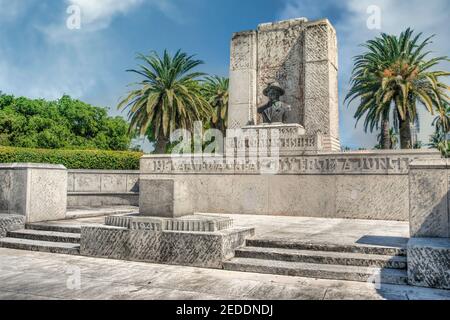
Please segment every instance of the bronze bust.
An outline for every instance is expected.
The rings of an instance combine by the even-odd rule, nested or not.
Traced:
[[[277,82],[273,82],[268,85],[266,89],[264,89],[263,94],[269,98],[269,102],[266,104],[258,108],[258,114],[262,114],[261,115],[263,119],[263,123],[269,123],[267,124],[276,123],[286,123],[288,115],[291,109],[290,106],[280,101],[280,97],[284,95],[285,91]]]

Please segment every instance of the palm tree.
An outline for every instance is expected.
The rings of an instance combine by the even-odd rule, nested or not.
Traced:
[[[441,106],[441,108],[437,108],[437,112],[438,114],[432,123],[432,125],[436,127],[436,132],[441,132],[446,134],[450,132],[450,104],[446,102],[444,102]]]
[[[383,141],[382,140],[385,136],[384,132],[382,132],[377,136],[379,143],[376,147],[376,149],[395,149],[395,148],[398,143],[398,135],[395,129],[393,128],[388,128],[387,138],[384,138],[387,140]],[[383,143],[386,143],[387,141],[389,148],[383,148]]]
[[[397,146],[398,142],[398,135],[395,129],[390,127],[388,135],[389,137],[389,141],[391,148],[392,149],[393,149]]]
[[[437,149],[441,152],[443,156],[447,158],[450,157],[450,140],[447,140],[447,136],[445,133],[437,131],[431,136],[429,145],[428,146],[433,149]]]
[[[212,127],[221,131],[224,133],[227,127],[228,110],[229,98],[229,79],[225,77],[213,76],[215,77],[207,77],[204,82],[203,87],[204,96],[212,107],[214,108],[212,119]]]
[[[138,69],[126,70],[137,74],[145,78],[140,82],[135,84],[138,88],[129,92],[129,95],[120,102],[117,109],[129,109],[128,114],[130,121],[130,131],[138,129],[141,135],[145,134],[148,128],[152,129],[153,136],[156,141],[155,153],[165,153],[169,140],[170,134],[177,129],[182,129],[192,130],[194,121],[203,121],[210,118],[211,108],[202,95],[198,79],[205,74],[191,70],[204,63],[200,60],[195,60],[193,56],[189,56],[179,50],[173,57],[165,50],[161,58],[155,51],[147,56],[139,54],[137,58],[142,61]]]
[[[429,70],[442,61],[448,61],[448,57],[439,57],[428,60],[424,59],[431,52],[423,50],[431,43],[432,36],[419,43],[422,34],[420,33],[414,37],[412,29],[408,29],[398,37],[385,34],[367,42],[363,45],[369,52],[355,57],[355,64],[351,81],[352,86],[346,98],[349,104],[358,97],[361,102],[354,116],[358,121],[365,116],[365,130],[373,130],[381,125],[383,129],[383,145],[387,146],[389,117],[392,105],[394,109],[394,119],[399,126],[401,149],[411,149],[411,122],[417,119],[417,104],[423,105],[430,113],[434,113],[434,108],[441,108],[443,103],[449,99],[447,94],[448,86],[438,80],[441,76],[450,76],[449,72]]]

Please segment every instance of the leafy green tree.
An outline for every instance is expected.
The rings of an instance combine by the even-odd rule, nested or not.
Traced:
[[[122,117],[108,117],[106,109],[93,106],[66,96],[56,101],[47,101],[43,99],[30,99],[23,97],[16,98],[11,95],[0,95],[0,145],[19,147],[57,149],[91,149],[114,150],[128,150],[132,137],[128,133],[128,124]]]
[[[221,131],[225,134],[227,127],[228,112],[229,98],[229,79],[225,77],[214,76],[212,77],[206,77],[203,86],[203,93],[208,102],[213,108],[212,121],[212,127]]]
[[[153,132],[153,136],[156,141],[155,153],[166,153],[170,135],[175,129],[183,129],[192,130],[195,121],[209,121],[211,114],[211,107],[203,96],[199,80],[204,74],[192,70],[204,63],[178,50],[173,57],[165,50],[161,58],[155,51],[146,56],[140,53],[137,58],[142,61],[138,69],[126,70],[144,77],[137,85],[137,89],[130,91],[128,96],[120,102],[117,109],[127,109],[130,121],[130,130],[137,130],[144,135],[150,127]]]
[[[352,87],[346,97],[349,104],[356,99],[360,99],[360,103],[355,114],[357,121],[365,117],[364,127],[366,131],[382,128],[382,139],[383,148],[389,148],[389,117],[393,106],[394,112],[394,119],[399,128],[401,149],[412,149],[411,138],[411,123],[417,119],[417,104],[423,105],[431,114],[436,109],[442,108],[442,104],[448,101],[448,86],[440,81],[440,77],[449,76],[449,72],[430,70],[443,61],[448,61],[448,57],[438,57],[427,60],[430,51],[424,51],[431,42],[432,36],[420,42],[421,34],[414,36],[412,29],[408,29],[398,37],[384,34],[372,40],[368,40],[363,46],[368,50],[363,54],[355,57],[355,65],[351,80]]]

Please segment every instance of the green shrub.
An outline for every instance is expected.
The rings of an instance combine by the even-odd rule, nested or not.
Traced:
[[[113,170],[139,170],[139,159],[143,154],[139,152],[119,151],[85,150],[42,149],[4,147],[0,146],[0,163],[38,163],[61,164],[70,169],[90,169]]]

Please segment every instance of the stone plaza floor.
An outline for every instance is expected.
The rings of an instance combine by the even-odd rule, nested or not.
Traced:
[[[436,290],[406,286],[383,285],[378,289],[372,284],[347,281],[326,280],[228,271],[121,261],[65,255],[6,249],[0,249],[0,300],[48,299],[139,300],[255,300],[262,299],[275,300],[279,299],[296,300],[327,300],[356,299],[373,300],[386,299],[390,300],[425,299],[450,299],[450,291]],[[73,280],[79,274],[79,280]]]
[[[330,280],[251,273],[123,261],[7,249],[0,248],[0,299],[89,299],[100,300],[123,299],[151,300],[155,299],[168,300],[204,300],[278,299],[297,300],[386,299],[390,300],[425,299],[450,299],[450,291],[428,289],[409,286],[389,285],[383,284],[378,288],[373,284],[361,282]],[[397,247],[404,247],[409,236],[408,223],[404,222],[287,217],[232,215],[235,226],[250,226],[256,228],[256,237],[261,238],[282,239],[320,243],[364,245],[379,245]],[[81,224],[103,223],[105,217],[90,217],[90,210],[78,210],[76,218],[57,223]]]
[[[405,247],[409,237],[409,223],[396,221],[318,218],[304,217],[248,215],[234,214],[220,214],[198,213],[196,214],[226,217],[232,218],[234,227],[250,227],[255,228],[255,237],[273,239],[300,241],[329,244],[386,246],[397,247]],[[85,208],[81,209],[71,210],[67,213],[75,219],[56,222],[76,225],[87,224],[104,224],[104,216],[91,217],[100,211],[97,209]],[[126,214],[132,212],[138,212],[138,208],[134,207],[116,207],[103,209],[103,213],[108,212],[118,214]]]

